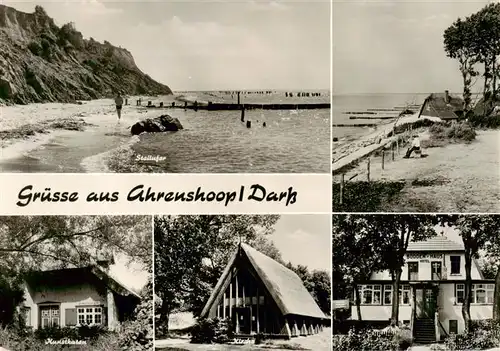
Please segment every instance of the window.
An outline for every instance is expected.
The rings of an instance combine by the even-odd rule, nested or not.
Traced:
[[[399,294],[399,301],[400,305],[410,305],[411,290],[410,285],[406,284],[407,285],[400,285]],[[392,305],[393,292],[393,288],[392,285],[384,285],[384,297],[383,304],[386,305]]]
[[[78,324],[81,325],[95,325],[102,324],[102,307],[98,306],[99,307],[78,307],[77,312],[78,320]]]
[[[463,284],[457,284],[456,287],[455,295],[455,299],[456,303],[462,303],[464,302],[465,290],[465,285]]]
[[[471,292],[471,303],[476,304],[492,304],[494,299],[493,300],[494,294],[494,284],[473,284]],[[456,291],[455,295],[456,303],[463,303],[465,294],[465,284],[456,284]]]
[[[418,280],[418,270],[419,272],[418,262],[408,262],[408,280],[413,281]]]
[[[400,306],[401,305],[410,305],[410,301],[411,291],[410,285],[406,285],[401,285],[399,291]]]
[[[40,316],[41,326],[42,328],[58,326],[60,325],[60,312],[59,305],[43,305],[45,306],[40,306]]]
[[[449,331],[450,335],[452,333],[457,334],[458,332],[458,321],[456,320],[449,320]]]
[[[431,266],[432,272],[432,280],[441,280],[442,274],[442,266],[441,262],[432,262]]]
[[[362,304],[375,305],[380,305],[382,300],[381,301],[382,293],[382,286],[380,285],[362,285],[361,288],[361,300]]]
[[[471,303],[482,304],[492,304],[493,302],[494,286],[493,284],[475,284],[472,286],[471,297]]]
[[[456,275],[460,274],[460,265],[461,257],[459,256],[450,256],[451,266],[451,270],[450,274],[456,274]]]
[[[383,304],[386,305],[392,305],[392,285],[385,285],[384,288],[384,300]]]

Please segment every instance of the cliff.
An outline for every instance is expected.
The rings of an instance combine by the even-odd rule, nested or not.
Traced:
[[[60,29],[41,7],[37,6],[34,13],[25,13],[0,4],[0,102],[23,104],[34,102],[70,102],[114,96],[118,91],[126,95],[173,94],[169,87],[155,81],[137,67],[130,52],[125,49],[116,47],[107,42],[100,43],[92,39],[88,40],[84,39],[82,33],[78,32],[71,23],[65,24]]]

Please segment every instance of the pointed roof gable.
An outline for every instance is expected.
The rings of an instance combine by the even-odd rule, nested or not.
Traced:
[[[307,290],[299,276],[294,272],[271,258],[265,255],[246,244],[242,243],[230,260],[202,312],[202,316],[206,316],[212,305],[216,300],[233,265],[239,253],[244,254],[247,258],[279,308],[283,315],[293,314],[323,319],[327,319],[311,295]]]
[[[408,252],[421,251],[464,251],[463,244],[453,241],[449,240],[446,236],[436,236],[424,241],[409,242],[407,250]]]

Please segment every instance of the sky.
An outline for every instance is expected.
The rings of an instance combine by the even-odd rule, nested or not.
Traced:
[[[131,52],[139,68],[156,80],[168,85],[173,90],[266,89],[326,89],[330,88],[331,5],[329,0],[300,1],[296,0],[195,0],[145,1],[65,0],[40,1],[0,0],[4,4],[26,12],[33,12],[36,4],[40,4],[59,26],[68,22],[74,22],[77,29],[87,38],[92,37],[102,43],[105,39],[116,46],[122,46]]]
[[[305,215],[282,215],[280,219],[275,226],[275,231],[270,238],[281,252],[285,262],[289,261],[296,265],[304,265],[311,269],[317,269],[331,271],[331,215],[324,215],[309,214]]]
[[[124,285],[128,288],[133,290],[138,293],[140,293],[140,291],[145,285],[147,283],[148,273],[140,264],[135,262],[129,263],[127,257],[119,254],[120,255],[115,255],[115,264],[109,267],[109,271],[110,275],[114,277],[118,281]]]
[[[443,33],[458,17],[464,18],[481,9],[488,1],[471,0],[409,1],[352,0],[346,1],[333,0],[333,94],[394,93],[425,93],[449,91],[458,92],[462,91],[462,86],[458,63],[446,56],[443,46]]]

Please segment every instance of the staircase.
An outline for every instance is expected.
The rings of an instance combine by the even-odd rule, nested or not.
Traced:
[[[436,342],[436,332],[435,327],[434,320],[430,318],[426,318],[424,319],[415,319],[413,329],[414,343],[421,344],[428,344]]]

